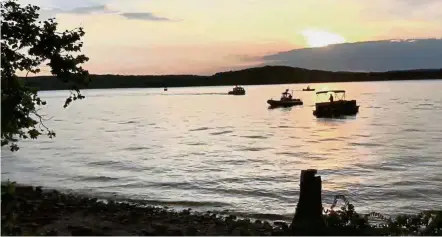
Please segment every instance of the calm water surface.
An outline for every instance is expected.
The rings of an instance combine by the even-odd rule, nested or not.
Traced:
[[[43,111],[54,118],[46,123],[58,133],[56,139],[43,138],[37,141],[22,142],[20,151],[13,154],[2,148],[2,179],[12,179],[21,183],[39,185],[125,199],[146,200],[152,204],[193,207],[193,209],[230,210],[258,217],[267,214],[291,215],[295,210],[299,189],[299,177],[301,169],[316,168],[322,177],[324,202],[329,205],[336,194],[345,194],[360,212],[376,211],[387,214],[415,212],[442,206],[442,81],[381,82],[312,84],[313,88],[346,89],[348,99],[357,99],[361,111],[357,116],[344,119],[317,119],[312,114],[316,97],[314,92],[298,91],[307,85],[246,86],[247,96],[232,96],[224,95],[231,87],[171,88],[166,93],[160,89],[85,90],[86,99],[74,103],[66,109],[61,108],[68,91],[51,91],[40,93],[49,103]],[[282,109],[267,109],[266,99],[277,98],[285,88],[294,88],[295,97],[303,98],[304,106]]]

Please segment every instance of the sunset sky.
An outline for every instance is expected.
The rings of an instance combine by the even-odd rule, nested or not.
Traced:
[[[441,37],[442,21],[442,0],[270,0],[77,0],[73,1],[61,0],[18,0],[22,3],[29,3],[40,6],[42,18],[56,17],[61,29],[83,26],[86,32],[84,51],[90,59],[86,66],[91,73],[100,74],[108,73],[113,74],[211,74],[219,71],[228,70],[255,64],[250,58],[298,48],[323,46],[332,43],[366,41],[390,39],[425,38]]]

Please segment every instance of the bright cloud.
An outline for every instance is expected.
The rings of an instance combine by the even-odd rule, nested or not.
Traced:
[[[320,47],[327,46],[333,44],[337,44],[344,43],[346,42],[345,38],[337,34],[336,34],[321,30],[308,29],[301,32],[301,34],[306,38],[308,46],[313,47]]]

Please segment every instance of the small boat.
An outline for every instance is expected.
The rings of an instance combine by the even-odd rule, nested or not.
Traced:
[[[235,86],[232,91],[229,91],[228,94],[231,95],[245,95],[245,93],[246,93],[244,88],[239,86]]]
[[[167,86],[165,89],[164,87],[164,91],[168,91],[168,90]]]
[[[299,105],[303,105],[303,104],[302,100],[298,99],[282,100],[275,100],[271,99],[266,102],[272,107],[289,107]]]
[[[307,88],[303,88],[302,91],[315,91],[315,89],[314,88],[310,88],[309,85]]]
[[[317,117],[321,117],[332,118],[336,117],[356,115],[359,111],[359,107],[356,103],[356,100],[345,100],[345,90],[331,90],[327,91],[321,91],[316,93],[317,97],[317,101],[320,95],[326,95],[330,93],[329,101],[330,102],[316,102],[315,106],[316,110],[313,111],[313,115]],[[331,94],[334,93],[335,97]]]
[[[272,100],[274,99],[267,100],[267,102],[270,106],[271,107],[289,107],[299,105],[303,105],[303,104],[302,100],[294,98],[292,98],[292,94],[289,93],[287,88],[286,91],[282,93],[281,99],[279,100]]]

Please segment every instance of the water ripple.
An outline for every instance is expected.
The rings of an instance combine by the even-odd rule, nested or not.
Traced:
[[[240,137],[252,139],[266,139],[269,137],[267,136],[255,135],[252,135],[248,136],[240,136]]]
[[[124,150],[131,151],[144,150],[148,150],[152,148],[139,146],[135,146],[133,147],[128,147],[121,149]]]
[[[272,149],[274,148],[268,147],[243,147],[236,150],[241,151],[262,151]]]
[[[202,131],[212,129],[208,127],[199,127],[201,128],[191,129],[188,131]]]
[[[120,179],[116,177],[100,176],[78,176],[73,178],[78,181],[95,181],[108,182]]]
[[[224,134],[233,133],[233,131],[227,130],[229,131],[224,131],[209,133],[212,135],[220,135]]]

